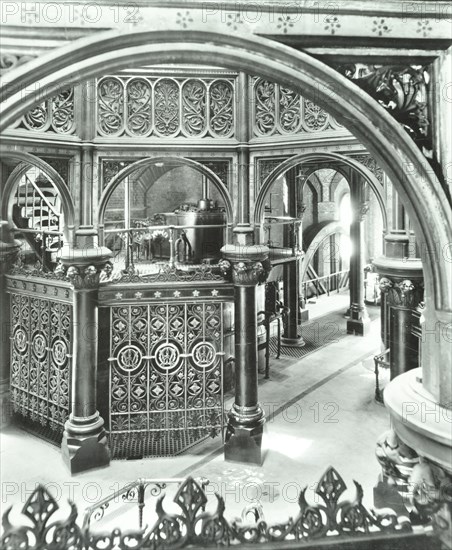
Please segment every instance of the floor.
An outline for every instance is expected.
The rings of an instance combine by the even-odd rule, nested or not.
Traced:
[[[311,320],[337,309],[338,341],[329,344],[299,360],[282,356],[280,360],[272,360],[270,380],[266,380],[260,375],[260,399],[267,416],[263,444],[263,466],[224,462],[220,438],[209,440],[193,448],[186,454],[173,458],[130,461],[113,461],[108,468],[90,471],[71,477],[61,459],[59,449],[14,427],[7,428],[1,436],[0,459],[3,508],[25,501],[38,482],[44,484],[54,495],[63,511],[67,510],[66,499],[74,500],[81,511],[137,478],[182,478],[188,475],[207,478],[210,482],[206,490],[207,494],[219,493],[226,499],[226,518],[240,517],[244,507],[260,502],[266,519],[276,523],[297,514],[297,499],[300,490],[307,485],[307,501],[320,502],[315,492],[316,484],[328,466],[334,466],[350,489],[355,478],[364,488],[364,504],[372,506],[372,492],[379,474],[379,466],[374,455],[375,441],[389,426],[388,416],[383,406],[374,401],[373,355],[379,351],[379,318],[372,321],[370,333],[364,337],[346,335],[344,314],[348,298],[341,294],[311,305]],[[131,529],[137,522],[137,504],[126,503],[119,499],[112,503],[97,527],[112,528],[119,514]],[[145,523],[152,523],[154,500],[145,506]],[[168,500],[178,486],[172,485],[164,504],[169,511],[178,509]],[[207,509],[213,509],[216,500],[211,498]],[[344,496],[353,497],[353,491],[348,490]]]

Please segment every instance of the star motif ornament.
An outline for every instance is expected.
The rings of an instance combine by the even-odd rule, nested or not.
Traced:
[[[194,297],[198,297],[200,293],[198,290],[194,290],[192,293],[192,294]]]
[[[179,292],[181,291],[174,291],[173,296],[175,297],[179,297],[181,293]]]
[[[218,290],[215,289],[211,291],[212,296],[218,296],[218,292],[219,294]]]
[[[135,298],[140,299],[141,299],[143,295],[141,292],[137,292],[134,294]]]
[[[154,297],[156,298],[160,298],[162,295],[162,293],[158,291],[154,292]]]
[[[123,293],[119,292],[115,294],[115,298],[118,299],[122,299],[123,295]]]

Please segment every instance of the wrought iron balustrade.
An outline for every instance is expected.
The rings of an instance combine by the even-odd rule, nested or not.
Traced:
[[[349,274],[349,270],[341,270],[324,276],[302,281],[302,295],[307,297],[307,292],[309,285],[313,286],[315,294],[317,298],[322,294],[326,294],[329,296],[332,291],[340,292],[340,290],[346,288],[348,284]],[[325,288],[324,292],[322,292],[322,286]]]
[[[141,478],[137,480],[127,484],[110,495],[99,501],[94,505],[86,508],[83,517],[82,529],[87,530],[92,529],[93,525],[101,522],[117,503],[119,511],[124,512],[124,505],[129,504],[137,504],[137,524],[139,529],[143,529],[143,515],[147,504],[150,506],[149,500],[155,505],[154,499],[164,495],[164,490],[173,485],[177,488],[185,481],[185,478],[171,478],[153,479]],[[206,478],[194,478],[204,492],[209,482]]]
[[[165,260],[171,267],[178,263],[191,264],[192,245],[186,235],[186,230],[193,229],[224,229],[223,243],[227,244],[227,236],[233,224],[226,224],[204,224],[200,225],[188,224],[142,225],[141,227],[108,229],[100,231],[100,239],[113,248],[116,258],[124,258],[125,269],[132,267],[138,263],[152,262]],[[169,242],[169,252],[168,257],[162,253],[162,244],[165,240]]]
[[[57,502],[42,484],[31,494],[22,509],[28,524],[16,525],[11,523],[11,507],[4,512],[2,521],[3,531],[0,542],[1,548],[6,550],[50,548],[54,550],[97,550],[104,549],[129,550],[148,550],[186,548],[217,548],[221,546],[239,546],[243,548],[286,549],[361,550],[368,548],[374,550],[440,550],[440,542],[433,531],[431,519],[424,516],[424,524],[412,525],[407,514],[398,515],[387,508],[378,513],[363,506],[363,489],[355,480],[355,496],[349,500],[342,498],[348,487],[335,469],[330,467],[315,486],[314,495],[308,496],[308,485],[300,492],[297,511],[286,521],[273,525],[256,513],[254,521],[249,521],[250,513],[243,519],[230,520],[225,517],[226,505],[222,496],[215,494],[216,506],[214,511],[205,511],[209,501],[205,491],[205,485],[190,477],[181,483],[173,500],[178,512],[168,512],[165,497],[159,495],[155,509],[157,520],[153,525],[131,530],[124,522],[110,531],[97,531],[92,529],[91,520],[93,508],[86,512],[82,527],[77,523],[78,513],[74,503],[66,520],[54,518],[59,508]],[[137,508],[143,510],[143,499],[137,498]],[[146,481],[137,486],[144,488]]]

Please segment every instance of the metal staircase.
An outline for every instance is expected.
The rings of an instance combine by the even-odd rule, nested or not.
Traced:
[[[55,264],[55,254],[63,244],[62,237],[63,218],[61,207],[61,201],[57,189],[50,180],[45,177],[41,172],[29,171],[22,178],[16,192],[15,203],[13,207],[13,221],[23,236],[30,249],[45,268],[52,269]]]

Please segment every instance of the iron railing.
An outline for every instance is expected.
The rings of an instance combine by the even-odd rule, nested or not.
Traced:
[[[309,285],[311,285],[317,298],[322,294],[326,294],[329,296],[332,291],[340,292],[340,290],[347,287],[349,279],[349,270],[341,270],[327,275],[303,281],[302,283],[302,295],[306,297]],[[322,285],[325,290],[326,291],[322,292]]]

